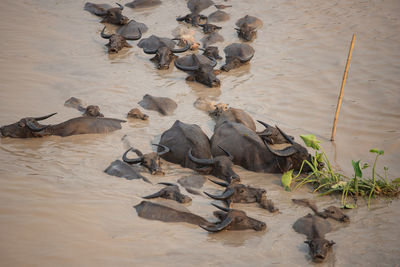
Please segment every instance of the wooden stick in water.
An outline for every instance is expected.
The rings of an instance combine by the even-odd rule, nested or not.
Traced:
[[[354,46],[355,38],[356,40],[356,36],[354,33],[353,35],[349,52],[345,69],[343,77],[342,83],[337,105],[336,112],[334,119],[333,126],[332,130],[331,141],[334,141],[334,138],[336,130],[337,121],[340,109],[343,96],[343,92],[347,77],[348,70]]]

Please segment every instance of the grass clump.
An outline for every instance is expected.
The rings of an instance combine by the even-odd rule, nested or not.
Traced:
[[[376,165],[379,157],[384,155],[384,150],[372,149],[369,151],[376,154],[375,160],[372,167],[371,173],[371,177],[367,178],[363,177],[363,172],[370,167],[367,163],[361,164],[361,160],[356,161],[352,160],[354,175],[350,178],[332,169],[329,159],[315,136],[311,135],[300,135],[306,146],[314,150],[314,155],[311,161],[304,160],[301,166],[300,170],[296,176],[292,177],[293,169],[283,174],[282,181],[286,190],[290,189],[290,185],[288,181],[297,183],[295,189],[299,188],[307,184],[311,185],[314,189],[314,192],[319,192],[321,196],[333,193],[338,193],[342,195],[341,200],[344,208],[354,208],[355,206],[346,202],[349,196],[353,197],[357,200],[359,196],[364,197],[368,197],[368,207],[370,207],[370,199],[377,196],[383,196],[389,198],[399,197],[400,193],[400,178],[389,181],[387,174],[388,168],[384,166],[384,175],[381,175],[376,172]],[[307,175],[301,174],[302,169],[306,163],[313,170]]]

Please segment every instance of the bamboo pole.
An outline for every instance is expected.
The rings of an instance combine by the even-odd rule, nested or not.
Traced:
[[[340,109],[343,96],[344,87],[346,82],[348,71],[349,66],[354,46],[355,38],[356,40],[356,36],[354,33],[353,35],[349,52],[345,69],[341,86],[341,88],[338,100],[336,111],[333,124],[331,139],[331,141],[334,141],[334,138],[336,130],[337,121]]]

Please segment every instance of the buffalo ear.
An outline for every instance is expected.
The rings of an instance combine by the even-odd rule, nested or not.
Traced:
[[[311,244],[311,240],[307,240],[303,242],[307,244],[310,245]]]
[[[335,244],[337,244],[335,242],[331,240],[331,241],[328,242],[328,244],[330,247],[334,245]]]

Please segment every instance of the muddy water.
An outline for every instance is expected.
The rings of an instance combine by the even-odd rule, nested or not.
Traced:
[[[237,205],[250,215],[267,222],[268,230],[262,233],[251,232],[209,234],[197,227],[176,223],[168,224],[139,218],[132,207],[141,201],[141,196],[154,192],[159,186],[111,177],[102,172],[109,163],[120,157],[126,147],[120,138],[126,134],[130,143],[143,151],[151,151],[150,143],[177,120],[198,124],[211,137],[213,124],[206,114],[194,108],[192,104],[200,96],[228,103],[232,106],[245,109],[255,118],[279,125],[292,135],[316,133],[337,168],[350,175],[352,159],[372,162],[373,156],[367,151],[373,147],[384,149],[385,154],[378,167],[388,166],[390,177],[399,176],[400,140],[400,48],[400,5],[398,1],[261,1],[227,1],[235,7],[227,10],[231,15],[230,21],[220,23],[225,42],[217,45],[221,48],[238,40],[232,28],[236,19],[247,14],[255,15],[263,20],[264,26],[253,43],[256,53],[250,65],[219,76],[223,84],[220,89],[211,89],[185,81],[186,74],[177,70],[157,71],[147,56],[135,46],[113,56],[106,54],[105,41],[99,35],[102,28],[98,18],[82,10],[85,1],[15,1],[3,0],[0,4],[2,15],[0,19],[2,46],[0,53],[0,125],[11,123],[25,116],[36,116],[59,112],[48,122],[55,123],[79,115],[78,111],[63,106],[64,101],[73,95],[91,104],[98,104],[106,116],[122,118],[146,93],[174,98],[179,105],[173,116],[165,117],[149,110],[150,122],[127,121],[122,130],[109,134],[20,140],[0,139],[0,265],[5,266],[77,266],[121,266],[144,265],[148,266],[227,265],[243,266],[254,265],[304,266],[310,264],[304,237],[290,229],[294,221],[309,212],[306,208],[294,206],[289,199],[296,197],[314,197],[305,189],[289,193],[283,191],[277,175],[253,173],[236,167],[244,182],[266,188],[282,213],[274,216],[254,205]],[[325,265],[392,266],[399,264],[400,252],[400,202],[374,201],[370,212],[362,202],[359,209],[348,212],[353,223],[326,236],[335,241],[334,252]],[[183,0],[171,0],[156,8],[137,10],[126,8],[125,15],[147,24],[151,30],[145,36],[152,34],[168,36],[177,25],[176,16],[188,13]],[[350,40],[353,33],[358,34],[334,144],[329,142],[332,121]],[[196,174],[172,164],[165,164],[165,177],[146,176],[155,183],[162,181],[174,182],[181,177]],[[209,205],[210,200],[201,196],[193,196],[193,203],[187,206],[190,210],[211,220],[213,208]],[[338,198],[316,198],[319,206],[339,203]],[[218,188],[207,182],[203,188],[213,193]],[[209,8],[204,14],[212,13],[215,8]],[[197,41],[203,36],[196,32]]]

